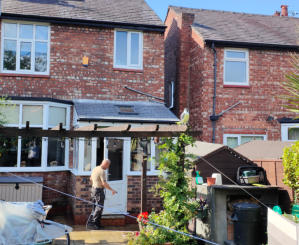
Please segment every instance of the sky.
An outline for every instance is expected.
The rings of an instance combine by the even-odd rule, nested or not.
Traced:
[[[156,12],[163,22],[164,22],[168,7],[170,5],[186,7],[195,8],[208,9],[229,11],[238,12],[258,14],[273,15],[275,11],[280,11],[282,5],[288,5],[289,15],[291,16],[293,12],[297,13],[296,17],[299,17],[299,0],[203,0],[146,0],[149,6]]]

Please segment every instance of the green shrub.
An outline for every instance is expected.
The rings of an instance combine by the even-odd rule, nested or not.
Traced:
[[[284,175],[283,182],[293,190],[294,194],[294,202],[298,204],[299,184],[299,141],[296,142],[296,143],[291,146],[284,149],[283,157]]]

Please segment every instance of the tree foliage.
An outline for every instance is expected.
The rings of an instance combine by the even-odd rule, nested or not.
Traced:
[[[187,227],[190,220],[195,217],[196,211],[199,207],[199,203],[194,200],[195,196],[195,190],[190,187],[190,177],[188,177],[193,166],[192,156],[185,154],[185,147],[188,145],[193,144],[194,141],[192,137],[182,133],[177,139],[165,138],[160,146],[159,165],[160,175],[160,179],[155,188],[156,193],[163,199],[163,205],[164,209],[158,213],[152,212],[149,216],[149,221],[145,227],[140,232],[138,236],[132,244],[163,244],[167,242],[171,242],[171,244],[197,244],[194,240],[186,236],[152,225],[151,222],[159,225],[164,226],[183,232],[188,233]]]
[[[298,202],[299,188],[299,141],[296,142],[296,143],[291,146],[284,149],[283,158],[284,173],[284,177],[283,182],[288,186],[294,191],[294,202],[296,203]]]
[[[291,63],[294,69],[294,71],[287,74],[286,77],[286,81],[283,82],[282,85],[285,90],[286,93],[281,97],[286,100],[286,104],[284,106],[290,111],[297,113],[299,113],[299,55],[295,54],[294,54],[292,55],[291,56]]]

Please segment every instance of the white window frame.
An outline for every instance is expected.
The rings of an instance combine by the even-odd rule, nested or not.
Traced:
[[[265,141],[266,139],[267,141],[267,135],[265,134],[224,134],[223,137],[223,144],[226,145],[227,145],[227,138],[229,137],[233,137],[238,138],[238,147],[241,143],[241,137],[243,136],[247,137],[245,136],[258,137],[263,137]]]
[[[150,170],[147,170],[147,175],[151,176],[155,176],[159,175],[160,171],[155,169],[155,147],[157,147],[159,146],[154,143],[154,138],[151,138],[151,156],[150,163],[151,167]],[[130,150],[130,159],[128,169],[127,175],[132,176],[139,176],[141,175],[141,171],[131,171],[131,148]],[[131,145],[131,137],[129,141],[130,143],[130,147]]]
[[[18,74],[44,75],[49,75],[50,71],[50,41],[51,27],[49,23],[29,22],[25,21],[21,21],[3,20],[2,23],[1,28],[2,32],[1,37],[1,73]],[[16,70],[4,70],[4,61],[3,63],[4,55],[4,39],[14,40],[17,41],[16,52]],[[47,68],[45,72],[36,72],[35,69],[35,43],[36,41],[41,42],[47,42]],[[22,41],[29,41],[32,43],[31,50],[31,70],[21,70],[20,67],[20,42]],[[19,38],[19,26],[22,24],[26,24],[33,25],[33,38],[31,39],[23,39]],[[5,38],[4,35],[4,23],[17,24],[17,37],[15,38]],[[35,38],[35,34],[36,26],[47,26],[48,28],[48,39],[47,41],[43,40],[36,40]]]
[[[130,69],[141,70],[143,69],[143,32],[137,31],[128,30],[122,29],[115,29],[114,32],[114,58],[113,67],[116,68]],[[125,32],[127,32],[128,33],[127,38],[127,64],[125,65],[117,65],[116,62],[116,34],[118,31]],[[139,63],[138,65],[134,65],[130,64],[131,56],[131,34],[138,34],[139,36],[139,52],[138,50],[139,56]]]
[[[288,137],[288,129],[291,128],[299,128],[299,123],[284,123],[286,124],[281,124],[281,140],[284,141],[294,142],[297,140],[289,140]]]
[[[18,137],[18,142],[17,163],[17,167],[0,167],[0,171],[28,172],[43,171],[60,171],[69,169],[69,139],[65,139],[65,162],[64,166],[47,166],[48,154],[48,137],[42,137],[41,156],[41,166],[33,167],[21,167],[21,147],[22,141],[21,137]],[[15,101],[11,100],[13,101],[9,101],[9,104],[14,105],[19,105],[19,125],[11,124],[4,124],[4,126],[9,127],[14,127],[23,128],[27,126],[22,123],[22,109],[23,105],[34,105],[43,106],[43,125],[30,125],[30,127],[35,128],[49,129],[48,121],[49,113],[48,115],[49,110],[49,106],[61,107],[66,108],[66,125],[62,127],[67,130],[71,129],[70,128],[70,113],[71,105],[64,104],[52,102],[27,101]]]
[[[245,86],[249,86],[249,51],[246,49],[229,48],[225,48],[224,51],[224,55],[223,70],[224,68],[223,75],[223,84],[226,85],[230,85]],[[226,61],[233,61],[238,62],[236,61],[242,62],[246,62],[246,82],[235,82],[227,81],[225,80],[226,76]],[[230,58],[226,56],[226,54],[228,51],[235,52],[244,52],[245,54],[245,58]]]

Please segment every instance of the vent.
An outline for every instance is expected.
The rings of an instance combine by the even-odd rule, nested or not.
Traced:
[[[119,108],[118,114],[123,115],[138,115],[138,114],[135,110],[134,106],[120,105],[116,106]]]

